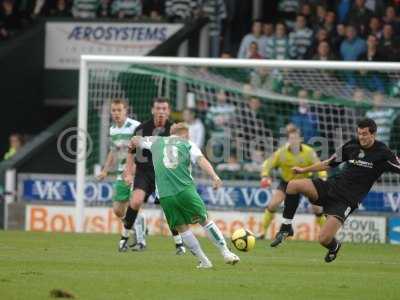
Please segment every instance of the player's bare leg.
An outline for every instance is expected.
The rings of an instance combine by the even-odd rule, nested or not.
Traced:
[[[335,236],[337,232],[342,226],[342,222],[337,217],[329,215],[325,224],[322,228],[319,237],[319,241],[322,246],[328,249],[328,252],[325,257],[325,261],[328,263],[336,259],[338,253],[341,247],[341,243],[336,240]]]
[[[284,201],[285,197],[285,193],[284,192],[280,190],[276,190],[271,200],[268,204],[265,210],[263,218],[263,226],[264,232],[257,238],[260,239],[265,239],[265,238],[268,228],[275,216],[275,214],[280,204]]]
[[[321,206],[313,205],[312,206],[312,210],[315,216],[315,222],[320,228],[321,229],[325,223],[326,222],[326,218],[324,214],[323,213],[323,208]]]
[[[228,249],[227,245],[222,233],[215,223],[213,221],[209,220],[205,220],[204,222],[200,223],[207,235],[209,239],[219,250],[224,259],[225,263],[234,265],[235,264],[240,261],[239,257]]]
[[[118,201],[114,201],[113,204],[113,211],[115,215],[116,216],[120,219],[122,223],[124,223],[124,219],[127,208],[129,203],[128,201],[122,202]],[[124,252],[128,250],[128,243],[129,235],[131,234],[131,230],[129,230],[124,227],[121,233],[121,237],[119,243],[118,249],[120,252]]]
[[[211,262],[205,254],[202,249],[199,242],[190,229],[188,225],[180,225],[175,228],[179,233],[182,238],[183,242],[186,246],[192,253],[194,255],[199,259],[199,265],[196,267],[200,269],[206,268],[210,268],[213,266]]]
[[[311,203],[315,202],[318,197],[318,193],[311,179],[298,179],[296,180],[289,181],[288,185],[286,189],[285,205],[283,213],[283,222],[280,229],[275,238],[271,243],[271,247],[276,247],[281,243],[288,237],[293,235],[292,221],[300,201],[300,194],[302,194],[308,198]]]

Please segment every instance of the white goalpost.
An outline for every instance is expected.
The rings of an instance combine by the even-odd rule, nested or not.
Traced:
[[[142,122],[148,115],[151,99],[158,96],[167,97],[172,100],[173,110],[178,112],[187,107],[201,111],[207,130],[207,140],[223,138],[227,131],[232,141],[232,150],[239,151],[238,141],[244,140],[246,145],[259,139],[268,140],[263,145],[257,144],[254,149],[270,154],[278,145],[282,127],[293,121],[299,105],[307,108],[315,128],[313,130],[327,140],[327,156],[338,141],[336,134],[339,127],[342,140],[349,138],[354,132],[357,119],[368,114],[379,117],[377,100],[382,111],[393,113],[390,117],[395,125],[399,116],[400,102],[400,63],[381,63],[325,61],[259,60],[157,57],[138,57],[83,55],[80,62],[76,171],[76,232],[84,232],[85,186],[87,176],[92,175],[94,166],[104,162],[108,132],[109,116],[108,106],[111,100],[116,97],[127,99],[132,112]],[[213,122],[210,114],[217,105],[233,109],[232,117],[225,129],[221,131]],[[397,175],[387,175],[374,189],[387,191],[394,189],[400,181]],[[396,142],[391,135],[388,140],[392,147],[400,147]],[[249,148],[244,153],[251,156],[254,152]],[[247,162],[254,158],[247,156]],[[235,154],[237,160],[239,155]]]

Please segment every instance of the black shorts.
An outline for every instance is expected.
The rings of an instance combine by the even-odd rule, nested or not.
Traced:
[[[147,201],[150,195],[152,195],[155,191],[155,179],[152,175],[145,171],[137,170],[137,171],[134,178],[133,186],[133,190],[140,189],[144,191],[145,193],[145,197],[144,202],[148,202]]]
[[[318,193],[318,197],[316,205],[322,206],[324,214],[333,216],[340,220],[343,224],[348,217],[357,207],[350,206],[346,203],[344,199],[339,199],[331,195],[330,191],[332,187],[329,182],[318,178],[319,179],[311,179]]]
[[[281,179],[277,187],[277,190],[279,190],[283,192],[284,193],[286,193],[286,189],[288,184],[289,183]]]

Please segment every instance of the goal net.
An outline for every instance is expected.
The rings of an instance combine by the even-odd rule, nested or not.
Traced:
[[[83,159],[78,160],[77,175],[78,211],[83,209],[83,188],[86,176],[93,174],[95,166],[104,163],[108,150],[108,135],[110,123],[110,104],[112,99],[120,98],[128,100],[130,116],[142,122],[150,118],[152,100],[156,97],[168,98],[172,104],[171,120],[180,121],[194,111],[196,120],[204,126],[203,150],[224,179],[251,181],[258,180],[262,161],[285,142],[287,125],[291,124],[299,128],[306,143],[314,147],[321,159],[326,159],[345,141],[355,136],[357,120],[365,116],[375,119],[379,127],[377,138],[387,144],[395,151],[400,152],[400,65],[392,64],[248,60],[230,60],[135,57],[90,57],[83,57],[80,82],[79,117],[79,128],[87,132],[90,139],[90,153],[86,153],[87,142],[81,139],[79,145]],[[385,174],[374,188],[375,191],[394,191],[399,183],[399,175]],[[195,178],[203,178],[202,172],[194,170]]]

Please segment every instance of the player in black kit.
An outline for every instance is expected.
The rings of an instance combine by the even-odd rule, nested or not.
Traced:
[[[150,151],[145,149],[140,149],[136,152],[135,151],[130,154],[128,156],[126,167],[124,174],[125,180],[129,183],[133,182],[133,192],[131,195],[130,204],[127,210],[124,222],[124,226],[131,229],[135,221],[138,213],[143,202],[147,201],[148,197],[155,192],[155,175],[152,160],[152,155]],[[169,136],[172,123],[168,120],[170,113],[170,105],[167,99],[161,98],[156,98],[153,102],[152,110],[153,118],[141,124],[135,129],[134,136]],[[179,255],[186,252],[182,239],[176,230],[171,230],[173,235],[176,247],[176,253]],[[138,243],[131,249],[135,251],[140,251],[145,249],[145,244]],[[135,154],[135,164],[132,163],[132,153],[136,153]],[[136,165],[136,171],[133,170],[133,165]],[[133,173],[135,173],[133,180]]]
[[[326,262],[332,262],[336,257],[341,246],[340,242],[335,239],[335,235],[346,219],[358,206],[368,193],[375,182],[384,172],[394,172],[400,174],[400,160],[385,144],[375,139],[377,128],[376,124],[372,119],[366,118],[359,121],[357,125],[357,139],[350,140],[337,150],[335,154],[329,159],[305,168],[294,167],[293,171],[299,173],[315,172],[327,170],[331,167],[335,167],[342,163],[346,163],[345,169],[326,181],[318,179],[305,179],[293,180],[288,183],[283,214],[284,221],[271,246],[275,247],[284,241],[286,237],[294,235],[291,223],[299,203],[298,194],[304,194],[312,203],[323,207],[323,211],[327,216],[327,220],[320,232],[319,241],[321,245],[328,249],[325,259]]]

